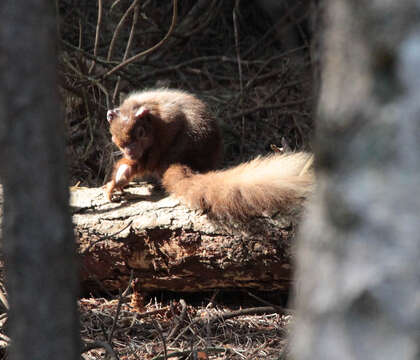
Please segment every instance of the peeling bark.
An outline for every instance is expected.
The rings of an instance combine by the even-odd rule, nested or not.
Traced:
[[[130,187],[121,202],[108,203],[105,199],[102,189],[77,188],[72,190],[73,221],[81,259],[81,279],[83,288],[90,291],[103,289],[114,291],[125,287],[132,271],[141,289],[145,291],[162,290],[191,292],[209,290],[215,288],[248,288],[275,291],[287,291],[291,281],[291,246],[298,218],[294,216],[277,218],[263,217],[254,219],[245,224],[237,223],[224,223],[211,220],[205,215],[182,205],[178,200],[160,193],[150,193],[148,187],[143,185]]]

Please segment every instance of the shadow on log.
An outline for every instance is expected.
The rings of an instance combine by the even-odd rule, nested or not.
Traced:
[[[186,207],[173,197],[150,191],[150,187],[143,183],[139,185],[129,187],[120,202],[109,203],[105,198],[101,188],[74,188],[71,192],[71,202],[76,239],[81,257],[81,276],[82,286],[85,291],[115,291],[126,287],[132,271],[142,291],[166,290],[181,292],[205,291],[216,288],[248,288],[267,291],[287,291],[291,281],[291,248],[299,213],[297,208],[294,215],[278,217],[261,217],[252,219],[246,223],[221,222],[209,219],[206,215]]]

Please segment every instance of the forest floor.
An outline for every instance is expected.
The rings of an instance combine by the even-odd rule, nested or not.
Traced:
[[[82,358],[86,360],[114,359],[112,360],[166,359],[286,359],[289,351],[288,345],[289,341],[288,337],[293,320],[292,311],[274,303],[273,299],[285,301],[284,294],[257,294],[247,291],[224,292],[217,290],[211,293],[188,294],[158,293],[143,299],[130,292],[130,287],[118,295],[102,297],[97,295],[85,296],[78,300],[80,320],[80,333],[82,341]],[[6,289],[4,281],[4,263],[0,262],[0,359],[7,359],[11,340],[8,335],[8,305]]]
[[[262,304],[258,306],[242,307],[236,305],[219,303],[217,291],[207,297],[203,295],[201,304],[190,304],[184,299],[160,301],[155,297],[150,299],[142,308],[140,313],[127,297],[119,297],[115,299],[95,298],[84,298],[79,301],[82,327],[81,334],[86,349],[92,349],[84,353],[84,359],[103,359],[107,352],[111,357],[123,360],[152,359],[285,359],[288,352],[288,336],[292,315],[279,307]]]

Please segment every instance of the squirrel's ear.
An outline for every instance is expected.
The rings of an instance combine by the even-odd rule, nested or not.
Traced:
[[[114,108],[116,109],[108,110],[107,113],[107,119],[110,124],[118,115],[119,117],[120,112],[119,108]]]
[[[142,106],[140,107],[136,110],[136,111],[134,116],[136,120],[137,120],[143,117],[149,113],[149,109],[148,109],[143,106]]]

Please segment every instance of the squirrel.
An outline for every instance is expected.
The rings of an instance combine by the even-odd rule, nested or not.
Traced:
[[[215,119],[211,117],[206,105],[195,97],[183,91],[167,89],[157,89],[148,91],[136,92],[128,96],[119,108],[108,110],[107,114],[112,140],[123,153],[123,158],[118,161],[114,167],[112,179],[106,186],[108,199],[112,200],[112,193],[116,190],[122,190],[134,176],[150,175],[160,180],[170,165],[178,163],[187,165],[195,171],[204,172],[216,168],[222,157],[222,140],[219,128]]]
[[[176,196],[192,207],[200,209],[217,218],[232,218],[241,219],[276,212],[285,213],[303,203],[312,190],[314,182],[312,167],[313,155],[303,152],[281,154],[277,153],[256,159],[225,170],[215,170],[221,161],[223,144],[220,130],[217,123],[204,103],[193,95],[183,91],[171,89],[157,89],[132,93],[127,97],[119,108],[108,110],[107,114],[112,140],[123,153],[123,157],[115,164],[111,180],[105,185],[107,198],[112,201],[114,192],[122,189],[136,176],[151,175],[158,179],[167,192]]]

